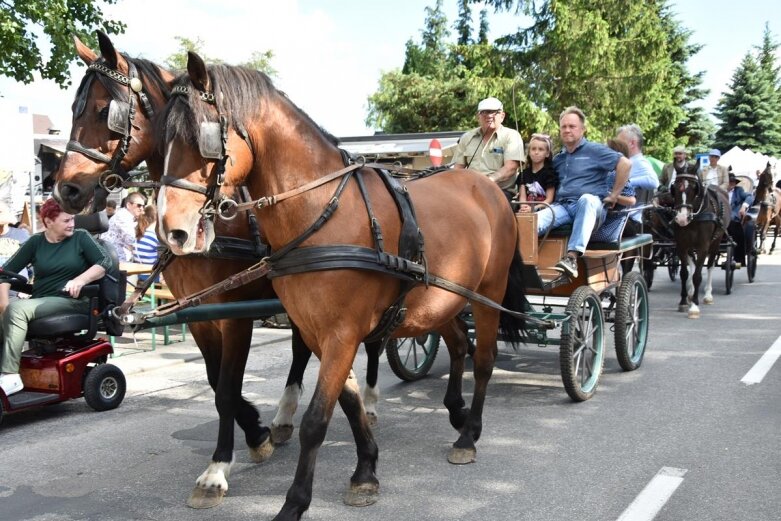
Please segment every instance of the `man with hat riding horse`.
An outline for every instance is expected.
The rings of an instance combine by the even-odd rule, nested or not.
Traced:
[[[736,244],[733,257],[734,267],[739,267],[745,264],[747,249],[754,248],[754,244],[747,244],[747,241],[753,241],[755,226],[755,220],[748,211],[754,200],[753,195],[747,194],[743,188],[738,185],[738,180],[734,174],[729,173],[728,179],[729,187],[728,192],[731,210],[731,220],[728,226],[727,230],[730,236]]]
[[[454,152],[453,159],[456,169],[463,168],[472,169],[484,174],[499,185],[509,200],[513,195],[510,189],[514,186],[516,176],[524,154],[522,138],[517,131],[502,125],[505,115],[501,101],[493,96],[480,101],[477,108],[477,117],[480,126],[465,133],[459,140]]]

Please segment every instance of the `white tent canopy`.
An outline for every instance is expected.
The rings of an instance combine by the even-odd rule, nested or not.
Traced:
[[[757,171],[763,171],[769,161],[774,180],[779,176],[779,159],[774,157],[761,154],[754,152],[749,149],[744,150],[735,146],[721,156],[718,163],[719,164],[727,167],[731,166],[734,174],[740,176],[747,176],[752,179],[756,179]]]

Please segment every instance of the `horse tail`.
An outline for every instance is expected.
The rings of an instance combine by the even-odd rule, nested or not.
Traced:
[[[528,311],[529,305],[525,295],[525,287],[523,277],[523,263],[518,246],[516,241],[515,252],[510,267],[505,295],[502,304],[505,308],[513,311],[522,312]],[[511,344],[514,348],[524,342],[525,325],[525,321],[521,318],[512,315],[506,312],[500,312],[500,332],[503,339]]]

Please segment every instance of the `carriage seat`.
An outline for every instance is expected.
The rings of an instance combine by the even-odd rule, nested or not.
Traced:
[[[71,313],[45,317],[33,320],[28,325],[27,339],[51,339],[77,335],[81,340],[92,340],[101,328],[111,335],[121,335],[123,326],[117,321],[110,319],[110,311],[125,300],[126,277],[119,269],[119,261],[114,249],[99,239],[95,239],[106,251],[111,259],[111,267],[103,278],[95,283],[85,286],[82,290],[82,296],[89,297],[89,313],[85,314]],[[104,211],[95,214],[75,216],[75,227],[85,230],[93,234],[102,233],[108,230],[108,217]],[[26,292],[31,292],[29,286]]]

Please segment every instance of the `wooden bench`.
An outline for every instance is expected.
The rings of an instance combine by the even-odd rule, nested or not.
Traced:
[[[625,253],[637,250],[643,246],[651,244],[653,240],[651,234],[641,234],[614,242],[590,242],[584,255],[579,258],[579,275],[575,280],[553,285],[551,283],[561,278],[561,272],[553,268],[566,253],[571,227],[563,227],[552,230],[545,239],[537,237],[537,215],[533,213],[520,213],[516,215],[518,223],[520,252],[525,265],[524,270],[524,281],[531,294],[542,293],[554,296],[569,296],[578,286],[587,285],[599,292],[620,282],[619,263]]]

